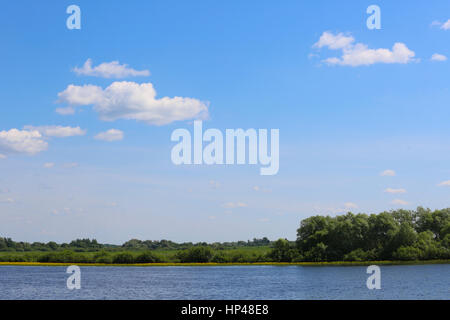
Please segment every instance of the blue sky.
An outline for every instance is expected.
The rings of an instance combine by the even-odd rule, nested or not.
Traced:
[[[101,242],[120,243],[131,238],[185,241],[218,241],[243,240],[261,237],[295,239],[295,233],[301,219],[316,214],[340,214],[347,211],[375,213],[384,210],[422,206],[433,208],[447,207],[450,193],[450,136],[448,128],[450,92],[448,84],[450,44],[450,2],[421,3],[376,1],[381,10],[381,30],[368,30],[366,9],[373,1],[346,1],[344,5],[333,1],[138,1],[67,1],[49,2],[11,1],[3,4],[0,13],[2,48],[0,52],[0,102],[0,235],[27,241],[66,241],[81,237],[97,238]],[[280,171],[274,176],[259,176],[259,166],[175,166],[170,159],[172,131],[178,128],[192,129],[192,121],[204,107],[208,116],[202,125],[206,128],[280,129]],[[107,95],[105,88],[123,81],[133,83],[133,90],[151,82],[157,99],[179,97],[194,99],[189,107],[169,99],[169,108],[188,110],[176,119],[162,113],[163,124],[148,119],[158,101],[143,97],[142,104],[150,108],[148,113],[129,113],[134,101],[122,101],[113,112],[104,111],[112,105],[97,100]],[[68,90],[70,84],[75,88],[92,85],[97,96],[84,105],[69,105],[81,93]],[[66,9],[71,3],[81,7],[81,30],[68,30]],[[89,58],[94,68],[102,64],[107,69],[117,60],[122,74],[107,75],[97,69],[81,69]],[[112,129],[121,134],[101,140],[97,135]],[[71,107],[74,114],[61,114],[56,110]],[[149,75],[133,75],[133,71],[148,71]]]

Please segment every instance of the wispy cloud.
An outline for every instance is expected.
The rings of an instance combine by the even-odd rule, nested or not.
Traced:
[[[401,188],[396,189],[392,188],[388,188],[384,190],[385,193],[396,194],[402,194],[408,192],[405,189]]]
[[[450,180],[446,180],[448,181],[444,181],[438,184],[438,186],[442,186],[440,187],[445,186],[450,186]]]
[[[249,206],[245,203],[241,202],[228,202],[222,205],[225,208],[243,208]]]
[[[106,131],[98,134],[94,137],[97,140],[101,140],[110,142],[114,141],[118,141],[123,140],[124,136],[124,135],[123,131],[116,129],[110,129]]]
[[[379,174],[382,176],[395,176],[396,174],[397,173],[393,170],[389,169],[387,170],[385,170]]]
[[[395,205],[407,205],[410,204],[406,201],[399,199],[394,199],[391,203]]]
[[[32,126],[28,125],[24,127],[24,129],[33,131],[33,130],[37,131],[43,135],[49,137],[56,137],[60,138],[76,136],[82,136],[86,134],[86,130],[84,130],[79,127],[62,126],[58,125],[42,126]]]
[[[360,207],[355,203],[351,202],[346,202],[344,205],[345,209],[356,209]]]
[[[435,53],[435,55],[434,53],[430,59],[431,61],[435,61],[442,62],[447,60],[447,57],[446,56],[441,54]]]
[[[441,23],[440,21],[433,21],[431,24],[431,26],[438,26],[441,28],[439,29],[445,30],[449,30],[450,28],[450,19],[445,22]]]
[[[76,67],[72,70],[78,75],[91,76],[106,78],[121,78],[141,76],[149,76],[150,72],[147,70],[141,70],[141,71],[131,68],[126,64],[120,64],[119,61],[105,62],[93,67],[91,59],[87,59],[83,66],[80,68]]]

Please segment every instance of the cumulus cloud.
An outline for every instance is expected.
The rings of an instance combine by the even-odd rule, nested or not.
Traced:
[[[92,60],[88,58],[81,68],[76,67],[72,70],[77,74],[80,75],[100,77],[105,78],[121,78],[141,76],[149,76],[150,72],[147,70],[141,70],[141,71],[130,68],[127,64],[120,64],[119,61],[105,62],[98,65],[92,68]]]
[[[438,186],[450,186],[450,180],[446,180],[448,181],[444,181],[438,184]]]
[[[30,131],[28,130],[19,130],[14,128],[7,131],[0,131],[0,151],[2,154],[15,153],[22,153],[32,155],[38,153],[47,149],[48,143],[44,141],[42,136],[40,132],[35,130]]]
[[[378,63],[384,63],[389,64],[396,63],[405,64],[414,61],[415,53],[409,49],[405,44],[398,42],[393,45],[392,50],[383,48],[375,49],[369,49],[367,45],[362,43],[355,43],[355,39],[351,36],[347,36],[341,33],[334,35],[333,33],[325,31],[317,42],[312,47],[319,48],[326,47],[332,50],[341,50],[343,55],[339,58],[335,57],[328,58],[323,61],[330,65],[355,66],[370,65]]]
[[[393,170],[387,169],[389,170],[385,170],[379,174],[382,176],[395,176],[396,174],[397,173]]]
[[[408,192],[404,189],[402,188],[396,189],[392,188],[388,188],[384,190],[385,193],[398,194],[402,194]]]
[[[441,54],[436,53],[434,54],[433,54],[430,60],[433,61],[446,61],[447,59],[447,57],[446,56]]]
[[[81,136],[86,134],[86,130],[82,130],[80,127],[60,126],[52,125],[54,126],[25,126],[24,129],[33,131],[37,131],[43,135],[49,137],[60,137],[58,138],[77,136]]]
[[[323,33],[319,39],[319,41],[314,44],[313,47],[318,48],[327,47],[333,50],[341,49],[349,47],[355,40],[352,36],[346,36],[342,33],[337,33],[339,34],[335,35],[329,32],[323,32]]]
[[[124,136],[123,132],[120,130],[115,129],[111,129],[104,132],[102,132],[96,135],[94,138],[98,140],[108,141],[109,142],[122,140]]]
[[[119,119],[125,119],[141,121],[154,125],[164,125],[176,121],[206,117],[208,113],[208,109],[207,104],[196,99],[184,97],[168,97],[156,98],[156,91],[151,83],[144,83],[140,84],[133,82],[124,82],[114,82],[108,87],[104,89],[98,86],[92,85],[84,85],[82,86],[70,85],[63,91],[58,94],[59,102],[69,104],[70,107],[88,105],[92,105],[94,109],[99,115],[101,120],[108,121],[113,121]]]
[[[406,205],[410,204],[406,201],[400,199],[396,199],[391,202],[391,203],[395,205]]]

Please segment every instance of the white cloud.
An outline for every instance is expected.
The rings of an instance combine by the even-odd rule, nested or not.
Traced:
[[[318,48],[327,47],[333,50],[342,49],[350,46],[355,40],[352,36],[346,36],[342,33],[340,33],[336,35],[334,35],[330,32],[326,31],[321,36],[318,42],[316,42],[313,46],[313,47]]]
[[[75,109],[72,107],[65,107],[63,108],[57,108],[56,107],[55,112],[61,115],[73,115],[75,113]]]
[[[450,186],[450,180],[446,180],[448,181],[444,181],[437,185],[440,186]]]
[[[389,170],[386,170],[380,173],[381,176],[395,176],[396,174],[397,173],[393,170],[387,169]]]
[[[436,54],[433,54],[430,60],[433,61],[446,61],[447,59],[448,58],[444,55],[440,55],[442,54],[434,53]]]
[[[6,159],[7,157],[5,155],[1,154],[0,155],[0,159]]]
[[[56,165],[52,162],[48,162],[44,164],[43,167],[46,168],[52,168]]]
[[[346,210],[347,209],[357,209],[359,206],[356,204],[351,202],[347,202],[344,205]]]
[[[354,43],[355,39],[350,36],[346,36],[341,33],[334,35],[329,32],[324,32],[317,43],[312,46],[318,48],[327,47],[332,50],[342,50],[342,55],[340,58],[336,57],[328,58],[323,61],[330,65],[355,66],[370,65],[378,63],[384,63],[389,64],[396,63],[405,64],[414,61],[415,53],[409,49],[405,44],[398,42],[394,44],[391,50],[383,48],[375,49],[369,49],[367,45],[362,43]]]
[[[4,153],[23,153],[32,155],[38,153],[47,149],[48,143],[44,141],[42,135],[38,131],[34,130],[30,131],[26,130],[19,130],[14,128],[7,131],[0,131],[0,151]]]
[[[228,208],[241,208],[249,206],[245,203],[241,202],[235,202],[237,203],[232,202],[228,202],[228,203],[223,204],[223,207]]]
[[[108,130],[100,133],[95,136],[94,138],[98,140],[108,141],[109,142],[122,140],[124,136],[123,132],[120,130],[114,129],[110,129]]]
[[[33,130],[37,131],[43,135],[49,137],[57,137],[61,138],[64,137],[81,136],[86,134],[86,130],[84,130],[79,127],[75,127],[65,126],[67,127],[52,125],[54,126],[36,126],[38,127],[30,126],[29,125],[24,127],[24,129],[29,130]]]
[[[398,194],[402,194],[407,192],[406,190],[401,188],[397,189],[392,188],[388,188],[384,190],[385,193]]]
[[[396,199],[391,202],[391,203],[395,205],[406,205],[410,204],[406,201],[400,199]]]
[[[128,67],[128,65],[124,64],[120,64],[119,61],[106,62],[92,68],[92,59],[87,59],[82,68],[75,67],[73,70],[77,75],[93,76],[105,78],[120,78],[140,76],[149,76],[150,72],[147,70],[143,70],[139,71]]]
[[[94,110],[99,113],[100,119],[107,121],[113,121],[119,119],[125,119],[143,121],[149,124],[156,125],[162,125],[177,121],[206,117],[208,113],[208,108],[206,104],[194,98],[178,97],[171,98],[165,97],[158,99],[156,97],[156,92],[151,83],[144,83],[140,84],[133,82],[114,82],[108,87],[104,89],[100,87],[92,85],[86,85],[82,86],[70,85],[63,91],[58,94],[59,98],[59,102],[66,103],[72,106],[93,105]]]
[[[441,24],[440,28],[444,30],[449,30],[450,28],[450,19],[448,20],[442,24]]]

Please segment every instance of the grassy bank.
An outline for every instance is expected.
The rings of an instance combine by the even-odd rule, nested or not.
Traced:
[[[68,266],[74,264],[81,266],[92,266],[125,267],[147,267],[184,266],[357,266],[380,265],[417,265],[440,264],[450,264],[450,260],[433,260],[423,261],[417,260],[419,261],[346,261],[324,262],[267,262],[245,263],[214,263],[210,262],[200,263],[147,263],[121,264],[91,263],[50,263],[28,262],[0,262],[0,266]]]

